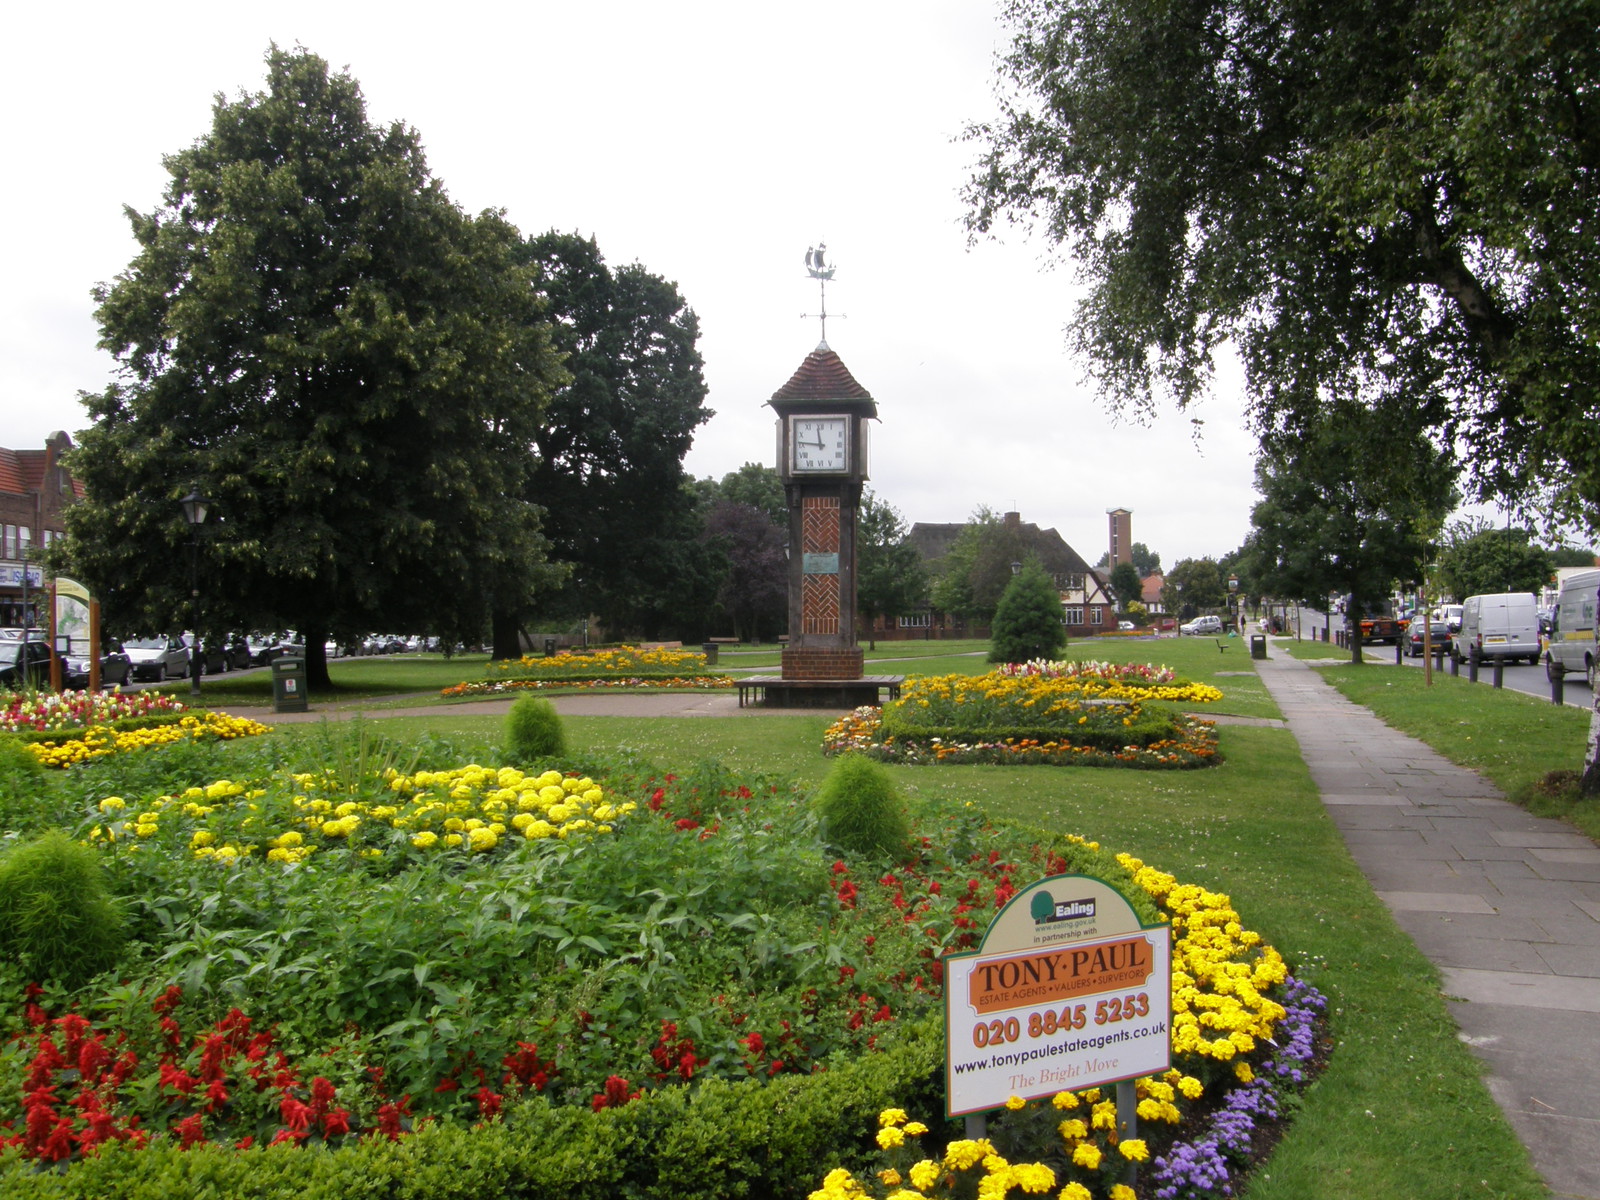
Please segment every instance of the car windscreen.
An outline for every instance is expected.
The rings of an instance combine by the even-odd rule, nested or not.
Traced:
[[[153,638],[131,639],[124,643],[125,648],[132,649],[164,650],[168,647],[165,639]]]

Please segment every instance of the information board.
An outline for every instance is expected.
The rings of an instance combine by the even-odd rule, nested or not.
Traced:
[[[1171,941],[1167,925],[1143,926],[1129,902],[1106,881],[1083,875],[1055,875],[1038,882],[1014,896],[994,919],[976,951],[945,957],[947,1115],[954,1117],[1000,1107],[1013,1095],[1029,1100],[1163,1072],[1170,1067]]]

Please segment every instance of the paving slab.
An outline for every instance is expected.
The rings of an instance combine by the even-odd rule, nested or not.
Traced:
[[[1506,801],[1487,779],[1451,763],[1418,740],[1389,728],[1369,711],[1344,699],[1307,664],[1276,652],[1269,641],[1269,658],[1254,661],[1265,685],[1282,710],[1326,806],[1356,862],[1400,925],[1441,972],[1444,997],[1465,1041],[1484,1063],[1488,1088],[1551,1190],[1560,1200],[1600,1200],[1600,981],[1600,847],[1560,822],[1534,817]]]

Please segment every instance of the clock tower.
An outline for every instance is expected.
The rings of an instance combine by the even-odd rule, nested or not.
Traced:
[[[768,402],[777,414],[777,460],[788,503],[788,581],[789,639],[781,657],[783,681],[853,681],[862,679],[863,653],[857,642],[856,568],[856,528],[863,484],[868,477],[868,424],[878,416],[875,400],[853,377],[841,359],[823,340]],[[825,688],[815,692],[820,703],[828,703]],[[803,689],[788,689],[790,699],[801,697]]]

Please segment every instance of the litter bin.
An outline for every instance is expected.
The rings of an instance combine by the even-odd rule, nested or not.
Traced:
[[[718,666],[718,644],[714,642],[706,642],[702,644],[702,650],[707,666]]]
[[[556,638],[547,636],[544,640],[544,655],[551,658],[556,652]]]
[[[1252,659],[1267,659],[1267,645],[1265,636],[1260,634],[1251,634],[1250,639],[1250,651]]]
[[[271,666],[273,687],[274,709],[278,713],[307,711],[305,665],[303,657],[289,655],[281,655],[272,661]]]

